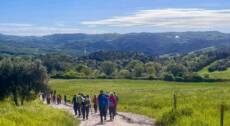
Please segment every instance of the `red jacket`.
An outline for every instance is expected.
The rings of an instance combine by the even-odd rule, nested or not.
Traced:
[[[117,103],[115,96],[109,96],[109,107],[115,107]]]

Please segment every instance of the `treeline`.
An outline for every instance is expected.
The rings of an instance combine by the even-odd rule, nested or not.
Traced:
[[[93,78],[91,79],[100,78],[112,78],[141,79],[158,79],[170,81],[220,81],[218,80],[214,80],[207,77],[203,77],[197,74],[197,70],[198,71],[217,60],[224,59],[230,56],[230,49],[219,49],[214,51],[201,51],[184,55],[171,57],[154,57],[146,55],[139,53],[112,51],[107,52],[103,51],[93,53],[87,56],[78,57],[76,58],[64,55],[54,54],[41,55],[35,58],[41,60],[43,64],[47,69],[50,76],[54,78],[63,78],[67,79],[78,78]]]
[[[228,58],[226,59],[220,60],[216,62],[209,66],[208,71],[211,72],[218,71],[222,71],[227,70],[230,66],[230,58]]]
[[[23,104],[25,100],[29,100],[34,99],[39,92],[39,91],[46,90],[47,88],[48,77],[46,69],[42,64],[41,62],[37,60],[33,60],[26,58],[5,57],[5,58],[1,57],[0,60],[0,99],[2,99],[6,97],[12,96],[13,100],[16,105]]]
[[[73,57],[60,54],[51,54],[39,55],[32,57],[23,57],[19,58],[11,57],[0,57],[0,97],[3,98],[7,96],[13,96],[16,105],[18,103],[18,99],[20,99],[22,105],[24,100],[29,99],[40,90],[46,88],[48,76],[52,78],[73,79],[98,79],[96,78],[105,79],[147,79],[151,80],[154,79],[170,81],[190,81],[194,82],[209,81],[220,81],[222,80],[211,79],[207,76],[201,76],[196,72],[210,64],[209,71],[224,70],[228,68],[229,66],[230,49],[218,49],[214,51],[201,51],[183,55],[177,56],[152,57],[141,53],[112,51],[107,52],[103,51],[97,52],[86,56],[78,57]]]

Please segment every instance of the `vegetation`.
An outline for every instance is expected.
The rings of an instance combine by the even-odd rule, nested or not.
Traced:
[[[220,104],[224,104],[226,107],[225,118],[224,122],[226,126],[230,124],[230,113],[228,108],[230,107],[230,92],[230,82],[220,82],[208,83],[204,82],[200,83],[185,83],[160,81],[138,80],[55,80],[57,79],[49,81],[49,86],[56,90],[63,95],[67,95],[69,100],[71,99],[73,95],[80,92],[92,95],[99,93],[99,90],[112,91],[116,91],[119,96],[119,106],[118,104],[119,111],[123,111],[132,112],[149,116],[157,120],[158,124],[170,126],[218,126],[220,117],[219,108]],[[172,104],[173,94],[176,94],[177,98],[177,111],[172,111]]]
[[[75,126],[79,124],[79,122],[75,119],[69,113],[59,110],[53,109],[46,105],[44,105],[37,100],[32,102],[25,102],[24,106],[16,107],[14,104],[7,100],[3,101],[0,101],[0,125],[3,126]]]
[[[223,71],[219,71],[209,72],[209,66],[208,66],[204,68],[200,71],[198,73],[202,76],[206,78],[217,79],[226,80],[230,80],[230,68],[228,68],[228,69]]]
[[[226,59],[220,60],[210,65],[208,69],[209,72],[219,71],[223,71],[228,69],[230,66],[230,59],[228,58]]]
[[[80,78],[82,79],[87,78],[91,78],[93,79],[98,78],[102,78],[106,79],[110,78],[143,79],[153,79],[157,80],[178,81],[190,81],[194,82],[209,81],[221,81],[217,78],[209,78],[205,76],[200,76],[197,72],[214,62],[219,61],[214,65],[210,66],[209,70],[212,69],[213,71],[217,69],[219,70],[222,69],[222,70],[227,69],[229,65],[229,61],[230,53],[229,48],[220,48],[220,49],[208,51],[206,50],[183,55],[176,56],[172,57],[154,57],[139,53],[129,52],[128,53],[116,51],[115,52],[111,51],[107,52],[103,51],[96,52],[88,55],[75,58],[70,56],[56,54],[52,54],[40,55],[33,58],[36,59],[41,60],[43,65],[47,68],[49,75],[53,78],[73,79]]]
[[[20,105],[18,103],[18,98],[20,98],[21,104],[22,106],[24,102],[24,100],[29,100],[34,99],[39,92],[40,91],[45,90],[47,86],[48,78],[47,73],[45,67],[43,67],[39,61],[32,61],[26,60],[19,58],[5,58],[0,61],[0,98],[4,98],[10,96],[11,94],[16,105]]]

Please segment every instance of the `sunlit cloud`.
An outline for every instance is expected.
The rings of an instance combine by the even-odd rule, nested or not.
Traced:
[[[100,27],[98,26],[119,27],[125,28],[142,27],[148,27],[152,28],[165,29],[165,28],[173,30],[173,29],[182,30],[210,30],[208,29],[215,30],[220,30],[220,31],[224,29],[230,28],[230,9],[220,10],[195,9],[154,9],[152,10],[141,10],[133,14],[126,16],[119,16],[113,17],[106,19],[97,20],[89,21],[85,21],[81,22],[81,24],[89,26]]]

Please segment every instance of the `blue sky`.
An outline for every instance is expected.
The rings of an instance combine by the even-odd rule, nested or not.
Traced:
[[[0,0],[0,33],[19,35],[43,35],[57,33],[88,33],[92,34],[97,33],[112,33],[117,32],[117,33],[140,32],[157,32],[180,31],[203,31],[216,30],[224,32],[230,32],[230,0]]]

